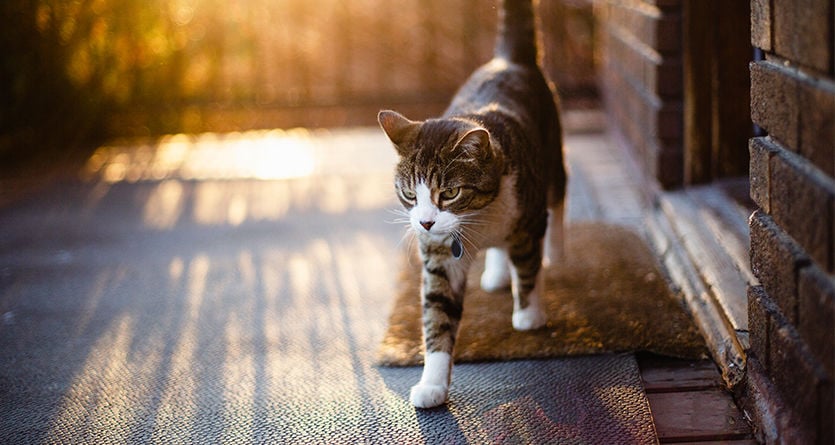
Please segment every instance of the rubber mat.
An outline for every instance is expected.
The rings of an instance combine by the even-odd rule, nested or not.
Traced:
[[[389,256],[400,235],[400,228],[378,223],[387,219],[385,210],[354,212],[348,225],[344,215],[313,211],[285,215],[279,222],[214,225],[185,221],[165,230],[149,227],[134,203],[148,201],[164,184],[115,184],[103,195],[95,187],[66,185],[28,203],[0,213],[0,368],[0,443],[235,443],[653,443],[656,435],[632,355],[606,355],[553,360],[457,365],[448,405],[440,409],[417,411],[408,403],[408,390],[419,378],[420,368],[377,368],[373,363],[391,305],[397,264]],[[198,196],[198,190],[185,190],[186,196]]]

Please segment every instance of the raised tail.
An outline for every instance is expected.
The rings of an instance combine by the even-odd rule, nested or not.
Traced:
[[[515,63],[531,65],[539,63],[538,46],[538,39],[534,5],[535,0],[501,0],[501,5],[499,13],[498,33],[494,53],[496,57],[501,57]]]

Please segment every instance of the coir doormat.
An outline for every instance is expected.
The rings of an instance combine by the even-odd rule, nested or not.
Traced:
[[[636,234],[622,227],[597,223],[583,223],[568,226],[566,232],[566,253],[563,261],[547,269],[541,298],[548,315],[548,325],[535,331],[517,332],[511,326],[512,302],[510,291],[490,293],[481,290],[478,285],[483,266],[483,253],[477,258],[469,274],[462,321],[454,356],[457,362],[490,361],[592,354],[608,352],[643,351],[683,358],[700,358],[706,355],[705,345],[696,328],[659,270],[655,258],[646,245]],[[387,332],[378,351],[378,364],[391,366],[410,366],[422,363],[420,281],[420,262],[412,251],[405,255]]]

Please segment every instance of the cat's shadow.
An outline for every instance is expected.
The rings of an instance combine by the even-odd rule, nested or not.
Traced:
[[[456,407],[453,400],[437,407],[426,409],[414,408],[419,428],[426,443],[461,444],[469,443],[460,423],[458,418],[454,413]],[[408,367],[390,367],[378,366],[377,369],[387,388],[393,393],[405,404],[410,405],[409,396],[411,388],[420,378],[422,368],[418,366]],[[450,399],[456,397],[455,388],[451,388]]]

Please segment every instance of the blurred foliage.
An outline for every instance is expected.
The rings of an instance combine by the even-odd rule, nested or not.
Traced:
[[[495,8],[493,0],[429,0],[402,2],[376,0],[3,0],[0,9],[0,81],[0,157],[21,154],[35,147],[68,146],[108,137],[281,124],[279,109],[298,114],[312,107],[373,106],[446,100],[471,71],[490,57],[495,31]],[[541,9],[550,72],[566,93],[594,89],[593,28],[590,0],[543,0]],[[335,125],[354,122],[343,117],[309,123]],[[251,118],[253,112],[275,117],[274,121]],[[250,119],[239,118],[242,109]],[[220,121],[238,120],[225,126]]]

